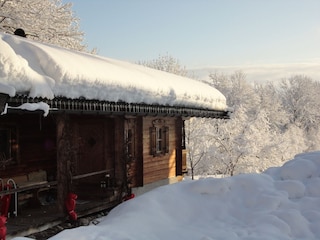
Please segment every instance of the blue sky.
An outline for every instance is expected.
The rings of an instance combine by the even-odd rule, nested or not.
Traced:
[[[91,48],[97,48],[100,55],[112,58],[134,62],[154,59],[161,55],[168,54],[178,59],[180,63],[188,68],[201,68],[213,66],[240,66],[272,64],[283,64],[320,61],[320,0],[314,0],[160,0],[64,0],[63,3],[72,2],[75,15],[80,19],[80,26],[85,35],[85,43]]]

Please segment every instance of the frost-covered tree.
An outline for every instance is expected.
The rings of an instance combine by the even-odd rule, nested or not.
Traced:
[[[259,109],[263,109],[266,113],[271,125],[271,130],[283,130],[283,126],[287,124],[289,120],[289,116],[283,104],[281,95],[279,94],[278,87],[276,87],[272,82],[268,82],[264,84],[259,84],[254,86],[254,89],[260,99],[259,102]]]
[[[159,57],[155,59],[147,61],[139,61],[138,64],[149,67],[155,69],[171,73],[182,76],[186,76],[188,75],[188,71],[187,71],[185,66],[182,66],[178,59],[168,54],[166,55],[159,55]]]
[[[71,49],[82,51],[86,50],[86,46],[82,44],[84,34],[79,29],[79,19],[74,16],[71,7],[72,7],[71,3],[63,4],[61,0],[0,0],[0,31],[13,34],[17,28],[21,28],[24,30],[28,38],[38,41],[57,45]]]
[[[279,165],[283,163],[282,151],[278,151],[280,147],[285,147],[280,138],[282,132],[279,130],[289,121],[283,108],[282,103],[277,91],[272,84],[262,86],[249,84],[245,79],[245,75],[241,72],[236,72],[230,76],[216,73],[210,75],[213,85],[223,93],[226,97],[228,102],[228,106],[233,108],[234,112],[231,119],[227,122],[215,124],[217,131],[212,131],[213,135],[210,141],[214,143],[211,148],[211,153],[209,161],[215,158],[214,165],[217,171],[226,174],[232,175],[236,173],[247,172],[260,172],[271,166]]]
[[[281,97],[283,103],[284,109],[287,113],[289,117],[289,121],[285,127],[289,129],[295,128],[290,125],[294,125],[300,129],[304,132],[304,137],[307,141],[307,146],[306,150],[310,151],[319,149],[320,145],[320,138],[319,140],[320,130],[319,126],[320,124],[320,115],[319,111],[320,107],[320,83],[309,78],[309,77],[301,75],[296,75],[287,79],[283,79],[280,86],[279,93]]]
[[[259,97],[254,90],[253,86],[247,83],[245,73],[238,71],[231,75],[227,75],[216,73],[209,75],[212,80],[212,85],[219,90],[226,96],[228,106],[234,110],[230,120],[210,119],[193,119],[194,127],[190,137],[191,140],[188,148],[192,149],[193,146],[200,143],[202,147],[202,154],[196,154],[196,157],[200,155],[203,160],[200,162],[195,170],[196,174],[221,174],[234,175],[235,173],[247,171],[248,168],[253,169],[257,168],[261,169],[260,158],[264,157],[261,148],[269,135],[265,134],[266,132],[269,133],[269,123],[266,114],[259,109]],[[195,136],[194,132],[203,132]],[[263,130],[264,134],[256,134]]]
[[[300,153],[305,152],[308,150],[308,144],[310,144],[309,140],[307,139],[304,131],[300,128],[293,124],[290,124],[286,126],[286,130],[277,136],[279,144],[277,149],[278,153],[278,157],[281,158],[282,162],[292,159],[295,155]]]
[[[288,79],[284,79],[278,87],[269,82],[264,84],[252,85],[245,81],[245,75],[238,71],[231,75],[222,74],[217,72],[210,75],[211,83],[226,96],[229,107],[233,108],[233,113],[230,120],[226,121],[215,119],[195,119],[193,124],[205,130],[200,138],[196,138],[196,143],[202,142],[205,147],[205,154],[201,155],[203,159],[197,166],[195,170],[196,174],[214,174],[218,173],[230,175],[247,172],[261,172],[270,167],[282,165],[286,161],[293,158],[297,153],[319,149],[320,145],[319,115],[320,103],[320,84],[305,76],[294,76]]]
[[[197,174],[216,174],[233,175],[238,173],[251,172],[261,172],[271,165],[276,165],[272,162],[274,155],[273,151],[277,146],[277,139],[274,132],[270,130],[270,122],[269,122],[265,111],[261,110],[253,117],[248,112],[246,108],[240,105],[232,115],[230,120],[213,119],[209,119],[205,121],[206,126],[205,128],[207,133],[203,138],[197,141],[208,144],[205,158],[201,163],[197,170]]]
[[[248,83],[246,79],[246,74],[241,71],[236,71],[230,75],[215,73],[209,75],[211,85],[215,87],[225,95],[227,99],[227,105],[232,108],[236,108],[241,105],[245,107],[255,109],[259,104],[259,96],[255,92],[253,86]]]
[[[320,108],[320,83],[302,75],[296,75],[287,79],[283,79],[280,85],[280,89],[279,94],[281,95],[285,110],[286,110],[289,115],[290,119],[290,123],[292,123],[303,129],[307,130],[313,129],[318,126],[320,119],[319,106]]]
[[[188,169],[190,170],[190,174],[193,180],[195,174],[208,173],[207,169],[203,169],[200,167],[211,167],[211,165],[206,165],[202,164],[203,160],[208,158],[208,152],[211,144],[203,140],[208,139],[210,135],[208,133],[208,126],[206,123],[208,119],[192,118],[185,122],[185,129],[186,129],[185,133],[186,140],[185,138],[187,149],[187,159]]]

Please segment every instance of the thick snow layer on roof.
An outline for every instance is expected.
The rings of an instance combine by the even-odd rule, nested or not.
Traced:
[[[212,87],[198,81],[138,65],[122,61],[97,56],[85,53],[67,50],[59,47],[40,43],[16,36],[0,33],[0,92],[9,92],[10,88],[10,95],[14,94],[13,88],[18,93],[26,93],[30,97],[41,97],[51,99],[55,97],[65,97],[75,99],[80,98],[101,100],[118,102],[122,101],[130,103],[140,103],[203,108],[217,110],[226,110],[226,99],[219,91]]]
[[[6,94],[12,97],[15,96],[16,92],[14,87],[3,84],[0,81],[0,93]]]

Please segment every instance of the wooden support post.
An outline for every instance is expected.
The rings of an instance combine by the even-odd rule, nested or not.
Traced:
[[[143,119],[142,117],[138,117],[137,119],[136,140],[136,146],[137,150],[136,157],[136,165],[137,163],[136,170],[136,187],[141,186],[143,186]]]
[[[125,157],[124,146],[125,148],[124,135],[124,118],[122,117],[118,117],[115,122],[115,133],[114,137],[115,147],[114,155],[115,163],[115,171],[117,182],[121,185],[122,191],[126,191],[126,165],[124,157]]]
[[[71,166],[72,152],[71,137],[70,120],[68,116],[63,114],[57,116],[57,190],[58,188],[57,195],[57,202],[60,213],[65,213],[65,202],[67,195],[70,191],[71,187],[72,176],[71,171]]]
[[[183,121],[181,117],[178,117],[176,120],[176,157],[176,176],[181,176],[182,174],[182,135]]]

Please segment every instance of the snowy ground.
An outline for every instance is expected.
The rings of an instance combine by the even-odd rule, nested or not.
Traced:
[[[64,231],[49,239],[52,240],[65,240],[69,239],[86,240],[168,240],[172,239],[197,240],[282,240],[303,239],[307,240],[320,239],[320,151],[306,154],[301,154],[281,167],[269,169],[264,174],[246,174],[225,178],[208,178],[191,181],[187,180],[180,183],[162,187],[123,203],[111,211],[109,215],[101,219],[99,224]],[[22,240],[26,238],[14,238]]]

